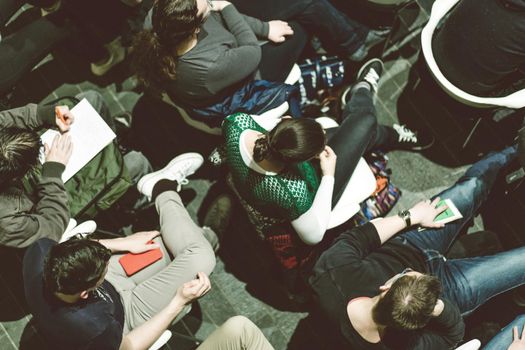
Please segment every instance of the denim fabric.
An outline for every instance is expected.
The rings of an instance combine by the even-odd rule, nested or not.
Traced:
[[[525,315],[522,315],[517,317],[517,318],[502,329],[482,350],[505,350],[509,347],[513,340],[513,327],[518,327],[518,332],[521,338],[522,331],[525,324]]]
[[[467,315],[492,297],[525,283],[525,270],[522,266],[522,262],[525,257],[525,247],[520,248],[490,256],[448,260],[443,256],[465,224],[475,215],[478,209],[487,197],[500,169],[516,157],[516,147],[510,147],[500,152],[492,154],[474,164],[458,181],[456,185],[442,192],[438,196],[444,199],[450,198],[464,217],[459,220],[446,224],[444,228],[428,230],[418,232],[417,228],[400,235],[400,239],[420,249],[425,257],[428,265],[428,271],[439,278],[443,285],[444,297],[455,302],[463,316]]]
[[[306,29],[309,33],[314,34],[322,40],[324,47],[330,51],[333,51],[342,55],[351,55],[361,47],[364,43],[369,30],[367,27],[349,18],[326,0],[291,0],[287,1],[275,0],[258,1],[252,0],[233,0],[232,2],[241,13],[267,21],[272,20],[296,21]]]

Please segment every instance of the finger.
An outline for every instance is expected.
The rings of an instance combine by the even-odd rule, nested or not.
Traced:
[[[440,201],[441,200],[440,197],[436,197],[431,203],[432,206],[434,207],[438,206],[437,205]]]
[[[160,248],[160,244],[156,243],[151,243],[153,244],[145,244],[146,249],[147,251],[156,249]]]
[[[71,125],[75,120],[75,118],[73,114],[69,111],[67,111],[69,112],[65,114],[66,120],[68,123],[68,125]]]
[[[525,326],[524,324],[521,338],[522,340],[525,339]]]
[[[435,209],[437,212],[436,216],[437,215],[438,215],[443,212],[447,210],[448,208],[448,206],[447,205],[443,205]]]
[[[147,233],[147,236],[149,239],[150,240],[160,235],[160,232],[156,230],[152,231],[148,231]]]
[[[516,327],[515,325],[513,328],[513,339],[514,341],[519,340],[518,329],[517,325]]]

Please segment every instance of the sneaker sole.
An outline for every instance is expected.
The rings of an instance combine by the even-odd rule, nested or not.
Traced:
[[[381,65],[382,71],[384,71],[384,64],[381,59],[377,58],[373,58],[362,65],[358,72],[356,77],[358,78],[364,71],[365,67],[366,67],[370,64],[374,62],[378,62],[382,64]],[[381,74],[382,76],[382,73]]]
[[[153,178],[157,176],[173,165],[173,164],[182,160],[186,160],[192,158],[199,159],[200,163],[194,171],[187,175],[191,175],[201,167],[205,159],[199,153],[193,152],[188,152],[190,153],[185,153],[176,157],[169,162],[165,167],[157,171],[144,176],[139,181],[137,185],[137,189],[140,193],[144,194],[142,190],[146,182]],[[173,181],[174,179],[167,175],[166,179]]]

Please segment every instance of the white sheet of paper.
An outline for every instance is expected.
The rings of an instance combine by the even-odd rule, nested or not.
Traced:
[[[66,182],[72,177],[112,141],[117,136],[102,118],[86,99],[84,99],[71,109],[71,112],[74,116],[74,122],[71,126],[69,133],[71,136],[73,144],[73,152],[62,176],[63,181]],[[42,143],[51,146],[54,136],[59,133],[54,130],[47,130],[41,137]],[[45,161],[42,156],[41,161]]]

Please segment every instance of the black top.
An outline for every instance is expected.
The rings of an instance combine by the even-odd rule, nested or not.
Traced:
[[[445,300],[445,308],[440,317],[433,319],[425,329],[417,332],[387,332],[380,343],[374,344],[365,341],[353,328],[347,315],[347,305],[350,300],[359,297],[373,297],[379,294],[379,287],[392,277],[407,268],[424,273],[428,272],[426,264],[420,251],[414,247],[403,243],[402,238],[393,238],[381,246],[380,238],[373,224],[369,223],[340,235],[331,247],[322,254],[314,268],[310,283],[317,295],[322,309],[328,317],[339,329],[351,349],[371,349],[419,349],[423,350],[444,349],[453,346],[462,339],[464,326],[457,307],[451,303]]]
[[[482,96],[499,95],[498,91],[506,88],[513,82],[519,79],[520,75],[517,70],[525,65],[525,2],[521,0],[462,0],[452,11],[439,32],[435,33],[433,42],[434,54],[437,64],[449,81],[461,89],[469,93]]]
[[[45,259],[51,247],[57,243],[49,239],[40,239],[30,246],[26,252],[23,264],[23,271],[25,294],[29,308],[37,324],[39,330],[55,349],[81,349],[114,350],[119,348],[123,337],[124,310],[118,293],[110,283],[106,281],[94,291],[90,293],[89,298],[75,304],[66,304],[45,290],[43,283],[43,267]]]

